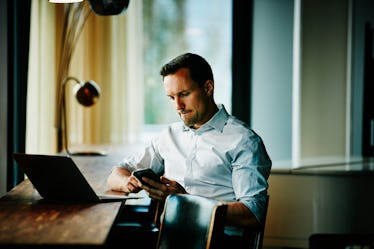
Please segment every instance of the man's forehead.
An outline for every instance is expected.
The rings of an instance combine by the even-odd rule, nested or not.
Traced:
[[[187,75],[183,74],[174,74],[166,76],[165,75],[164,82],[164,87],[166,92],[174,93],[175,94],[186,91],[191,91],[197,88],[198,88],[198,84],[196,82],[192,81],[190,77],[184,77]]]

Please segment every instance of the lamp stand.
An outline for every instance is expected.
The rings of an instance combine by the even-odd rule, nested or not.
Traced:
[[[66,124],[65,89],[65,84],[68,82],[64,79],[68,74],[71,58],[77,41],[88,18],[91,12],[93,12],[98,15],[117,15],[126,10],[129,4],[129,0],[104,1],[98,0],[89,0],[89,7],[88,5],[88,1],[81,1],[81,3],[74,3],[64,4],[64,20],[61,39],[60,56],[60,61],[57,78],[57,89],[56,120],[56,140],[57,152],[61,152],[64,146],[63,138],[65,138],[65,149],[68,154],[81,155],[104,155],[104,152],[82,152],[70,153],[68,149],[68,138],[66,130],[67,129]],[[64,118],[65,127],[65,134],[63,134],[62,122],[62,118]]]
[[[57,152],[60,153],[63,149],[64,145],[63,138],[62,117],[63,105],[64,85],[66,77],[68,74],[71,58],[76,44],[86,21],[92,11],[87,4],[85,0],[84,2],[71,4],[64,4],[64,20],[61,38],[60,57],[60,61],[58,70],[57,81],[57,98],[56,109],[55,113],[56,117],[55,123],[57,136],[56,139]]]

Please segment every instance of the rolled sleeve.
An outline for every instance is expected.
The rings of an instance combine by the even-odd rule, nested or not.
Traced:
[[[233,186],[236,198],[239,201],[249,208],[259,222],[263,224],[265,220],[266,202],[268,185],[267,180],[269,176],[271,167],[271,161],[267,154],[261,139],[259,137],[256,139],[250,139],[241,147],[242,151],[237,154],[238,155],[233,165],[233,173],[232,178]]]
[[[132,172],[138,169],[142,169],[149,168],[153,169],[156,173],[157,174],[161,176],[164,172],[164,166],[163,160],[159,154],[158,149],[158,139],[156,138],[151,141],[151,142],[142,152],[135,156],[124,158],[120,163],[120,167],[125,168]]]

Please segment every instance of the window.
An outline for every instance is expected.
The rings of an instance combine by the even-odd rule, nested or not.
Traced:
[[[145,96],[144,111],[144,116],[145,130],[152,131],[156,131],[158,126],[179,120],[175,110],[166,97],[162,85],[162,81],[159,71],[162,65],[178,55],[187,52],[197,53],[204,57],[210,64],[214,73],[215,85],[215,96],[216,102],[224,104],[228,111],[231,111],[231,19],[231,1],[223,0],[211,1],[189,0],[143,0],[143,17],[144,40],[143,44],[144,64],[144,75],[145,83],[144,92]]]
[[[95,15],[90,16],[76,45],[70,66],[69,74],[85,80],[90,79],[97,81],[101,87],[102,97],[99,104],[87,110],[71,101],[69,120],[69,147],[96,144],[116,144],[146,142],[165,125],[180,119],[165,95],[159,70],[163,64],[176,56],[186,52],[198,53],[208,60],[212,67],[216,85],[215,98],[218,103],[223,103],[230,112],[231,110],[231,32],[232,20],[231,1],[223,0],[208,1],[188,0],[138,0],[130,2],[128,10],[122,15],[105,18]],[[64,6],[48,4],[43,1],[32,1],[37,7],[33,8],[32,37],[39,37],[31,40],[30,50],[36,56],[31,56],[28,78],[30,92],[28,100],[28,123],[27,146],[29,152],[50,153],[54,151],[55,136],[54,121],[54,106],[50,104],[50,96],[54,95],[57,85],[51,84],[57,74],[50,66],[58,60],[54,56],[58,50],[57,36],[56,27],[62,27],[57,24],[63,22]],[[42,48],[39,40],[50,44]]]

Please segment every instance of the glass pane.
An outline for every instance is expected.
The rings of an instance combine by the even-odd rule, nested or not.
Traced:
[[[215,98],[218,103],[223,103],[228,110],[231,111],[231,15],[231,1],[225,0],[204,1],[198,0],[143,0],[144,42],[145,102],[144,118],[146,126],[164,124],[179,120],[177,114],[172,105],[165,95],[159,70],[163,64],[178,55],[187,52],[197,53],[204,57],[211,64],[215,79]]]

